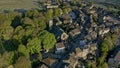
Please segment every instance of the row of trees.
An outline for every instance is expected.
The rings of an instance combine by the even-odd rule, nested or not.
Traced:
[[[112,50],[114,50],[115,44],[115,42],[117,38],[117,34],[113,34],[109,33],[104,39],[102,43],[100,48],[101,54],[101,55],[98,59],[98,67],[100,67],[105,64],[106,68],[108,68],[108,66],[106,60],[107,56],[110,55]]]
[[[95,63],[90,63],[89,61],[87,67],[90,68],[108,68],[107,57],[108,59],[108,57],[114,49],[115,45],[115,42],[117,38],[117,34],[113,34],[109,33],[103,40],[100,46],[100,57],[97,58]]]

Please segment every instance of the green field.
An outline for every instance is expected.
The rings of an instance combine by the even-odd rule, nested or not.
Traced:
[[[0,11],[3,10],[8,10],[21,9],[27,9],[25,10],[35,8],[40,8],[36,5],[38,4],[36,3],[32,0],[0,0]]]

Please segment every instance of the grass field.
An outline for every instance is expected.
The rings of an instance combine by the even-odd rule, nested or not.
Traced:
[[[36,3],[32,0],[0,0],[0,11],[4,10],[8,10],[21,9],[26,9],[24,10],[35,8],[39,8],[36,4],[38,3]]]

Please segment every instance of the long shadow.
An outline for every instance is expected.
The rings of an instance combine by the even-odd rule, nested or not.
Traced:
[[[14,11],[22,13],[26,13],[28,11],[24,9],[14,9]]]
[[[24,13],[28,10],[22,9],[14,9],[13,11],[21,13]],[[3,10],[4,13],[8,13],[12,10]]]
[[[34,66],[31,67],[34,68],[39,68],[42,64],[43,66],[43,64],[49,68],[51,67],[47,64],[43,62],[39,61],[38,61],[34,63],[33,62]]]
[[[5,46],[2,46],[6,49],[5,50],[9,52],[10,51],[14,51],[18,49],[19,42],[17,41],[19,40],[13,39],[9,39],[11,40],[4,41],[6,42],[2,44]]]
[[[67,65],[65,66],[69,66],[69,63],[66,63],[62,61],[58,61],[58,62],[53,63],[50,68],[66,68],[63,66]]]

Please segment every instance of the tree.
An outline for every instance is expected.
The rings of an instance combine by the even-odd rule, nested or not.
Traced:
[[[106,60],[107,54],[107,52],[102,52],[100,57],[99,57],[97,61],[98,65],[98,66],[103,64]]]
[[[91,62],[88,62],[87,64],[87,68],[91,68],[91,64],[92,66]]]
[[[55,36],[51,33],[47,32],[49,31],[44,30],[38,34],[40,39],[41,39],[41,43],[46,50],[48,50],[52,48],[56,42]]]
[[[40,52],[38,55],[38,60],[41,61],[42,59],[42,54]]]
[[[108,50],[108,45],[103,41],[101,45],[101,51],[103,52],[107,52]]]
[[[101,65],[105,60],[105,58],[103,57],[99,57],[98,60],[98,65]]]
[[[32,19],[38,17],[39,13],[37,10],[29,10],[31,11],[27,11],[26,16]]]
[[[27,17],[25,17],[22,21],[24,28],[26,26],[30,26],[35,27],[35,23],[34,25],[33,20]]]
[[[69,14],[67,13],[71,11],[71,8],[67,7],[66,7],[62,9],[64,14]]]
[[[99,68],[102,68],[101,65],[96,66]]]
[[[5,28],[11,25],[11,20],[9,20],[8,16],[4,14],[1,13],[0,16],[0,30]]]
[[[116,33],[115,33],[111,35],[111,38],[114,45],[116,40],[117,40],[118,36]]]
[[[11,38],[13,35],[13,30],[14,30],[11,26],[7,26],[6,28],[1,31],[2,32],[2,36],[3,36],[5,40],[7,40],[11,39]]]
[[[98,68],[104,68],[102,67],[107,68],[108,68],[108,66],[106,62],[106,58],[108,54],[109,56],[109,53],[112,49],[113,51],[114,46],[114,42],[116,39],[117,35],[115,34],[111,34],[109,33],[103,40],[100,48],[101,54],[100,52],[101,56],[98,58],[97,65],[98,63]]]
[[[39,53],[41,50],[41,40],[36,37],[37,38],[28,39],[27,48],[30,52],[30,53],[34,54],[35,53]]]
[[[102,65],[102,68],[108,68],[108,65],[105,61]]]
[[[92,63],[91,68],[97,68],[95,63]]]
[[[55,17],[57,17],[61,15],[62,13],[62,9],[58,8],[55,8],[53,13]]]
[[[53,15],[53,11],[54,10],[51,9],[47,10],[47,12],[45,14],[46,19],[47,17],[47,20],[52,19]]]
[[[3,61],[0,61],[0,63],[2,66],[5,65],[7,66],[12,64],[15,63],[15,59],[14,56],[15,56],[14,52],[10,51],[12,52],[7,52],[3,53],[3,54],[0,59],[1,60]]]
[[[18,40],[19,42],[23,41],[20,39],[22,39],[24,35],[25,37],[25,31],[22,26],[17,26],[14,31],[14,35],[13,38]]]
[[[25,58],[26,57],[20,56],[22,57],[19,57],[15,65],[15,68],[31,68],[31,64],[30,60]]]
[[[114,45],[112,41],[111,36],[107,36],[104,40],[104,41],[108,47],[108,50],[112,50],[114,46]]]
[[[109,51],[114,49],[114,45],[117,38],[117,34],[113,33],[115,34],[110,34],[110,33],[104,38],[103,43],[104,44],[105,44]]]
[[[44,17],[38,17],[40,18],[35,18],[34,21],[36,28],[39,32],[39,30],[44,30],[46,27],[46,22]]]
[[[30,26],[26,26],[25,29],[25,36],[29,37],[30,35],[30,38],[33,34],[35,30],[36,29]]]
[[[18,51],[20,56],[24,56],[25,58],[29,59],[29,51],[24,45],[20,44],[18,48]]]
[[[0,14],[0,32],[4,38],[5,40],[9,40],[11,37],[13,33],[13,28],[9,25],[11,25],[11,20],[9,20],[8,16],[4,14]]]
[[[72,6],[76,6],[78,1],[76,0],[75,0],[72,2]]]
[[[8,13],[8,17],[11,21],[14,20],[15,16],[20,15],[22,14],[12,11],[9,11]]]

